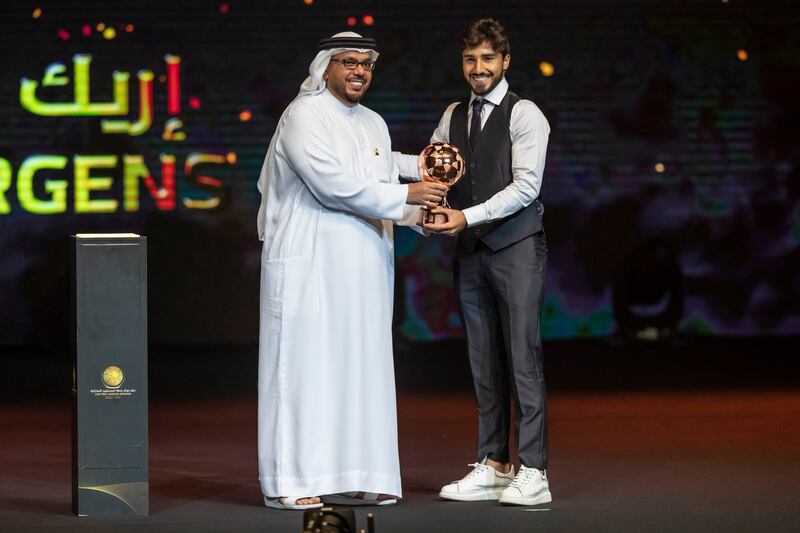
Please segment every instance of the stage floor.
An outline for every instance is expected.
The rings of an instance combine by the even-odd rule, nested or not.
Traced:
[[[377,533],[401,532],[626,531],[800,531],[800,354],[797,339],[695,339],[670,343],[627,345],[607,340],[545,343],[546,373],[550,392],[551,458],[549,473],[554,502],[535,508],[503,507],[491,502],[464,503],[440,501],[437,496],[440,486],[463,475],[475,458],[476,412],[462,341],[396,347],[400,446],[404,499],[398,506],[357,509],[358,527],[366,527],[366,511],[375,513]],[[257,478],[256,441],[256,346],[157,348],[150,349],[150,435],[151,513],[150,517],[80,518],[71,515],[70,464],[70,400],[71,370],[68,358],[61,349],[3,350],[4,370],[0,377],[0,531],[302,531],[301,513],[263,508]]]
[[[554,503],[534,508],[502,507],[492,502],[464,503],[438,501],[439,486],[462,475],[473,458],[476,413],[470,394],[402,393],[399,398],[400,449],[405,498],[397,507],[373,508],[377,532],[538,531],[786,531],[800,528],[800,392],[734,391],[730,392],[588,393],[564,393],[551,395],[551,482]],[[151,407],[151,516],[144,518],[78,518],[70,515],[70,414],[68,406],[54,402],[6,405],[2,407],[0,461],[0,531],[270,531],[301,532],[301,513],[266,509],[261,504],[256,471],[256,400],[250,395],[218,400],[157,400]],[[359,527],[366,527],[366,509],[359,509]]]

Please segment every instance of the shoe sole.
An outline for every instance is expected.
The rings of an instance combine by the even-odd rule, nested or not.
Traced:
[[[439,497],[443,499],[458,501],[477,501],[498,500],[501,496],[501,495],[505,487],[498,489],[492,489],[467,493],[450,493],[440,492]]]
[[[545,490],[531,497],[501,497],[498,502],[504,505],[509,505],[532,506],[552,502],[552,497],[549,490]]]

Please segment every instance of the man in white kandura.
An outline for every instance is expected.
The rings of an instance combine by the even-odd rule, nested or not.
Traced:
[[[259,237],[263,241],[261,281],[258,446],[260,483],[266,506],[284,509],[306,509],[327,503],[388,505],[402,496],[398,452],[391,330],[394,268],[392,223],[416,226],[420,206],[435,207],[447,192],[444,186],[425,182],[400,184],[398,174],[418,176],[417,159],[392,153],[387,126],[377,114],[358,103],[369,87],[378,54],[373,40],[348,31],[322,41],[297,98],[285,109],[270,144],[258,184],[262,197],[258,218]]]

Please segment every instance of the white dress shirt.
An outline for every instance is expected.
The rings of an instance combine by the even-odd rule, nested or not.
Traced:
[[[539,196],[544,168],[547,145],[550,128],[548,122],[539,108],[529,100],[521,99],[512,109],[510,120],[510,129],[512,165],[512,182],[483,203],[462,210],[469,226],[473,226],[507,217],[529,205]],[[483,97],[485,103],[481,112],[481,126],[485,125],[494,108],[500,104],[508,91],[508,83],[504,78],[492,91]],[[459,102],[454,102],[447,107],[429,142],[449,142],[450,123],[453,111]],[[416,157],[395,157],[401,173],[405,178],[417,176]],[[468,108],[467,127],[469,131],[472,115],[472,101],[479,97],[472,92]]]

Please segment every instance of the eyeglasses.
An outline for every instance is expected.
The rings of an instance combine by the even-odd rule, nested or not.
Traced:
[[[346,69],[350,70],[354,70],[360,65],[364,70],[368,71],[372,71],[375,69],[376,61],[368,60],[360,62],[354,59],[346,58],[348,59],[339,59],[333,58],[329,61],[333,61],[341,63]]]

